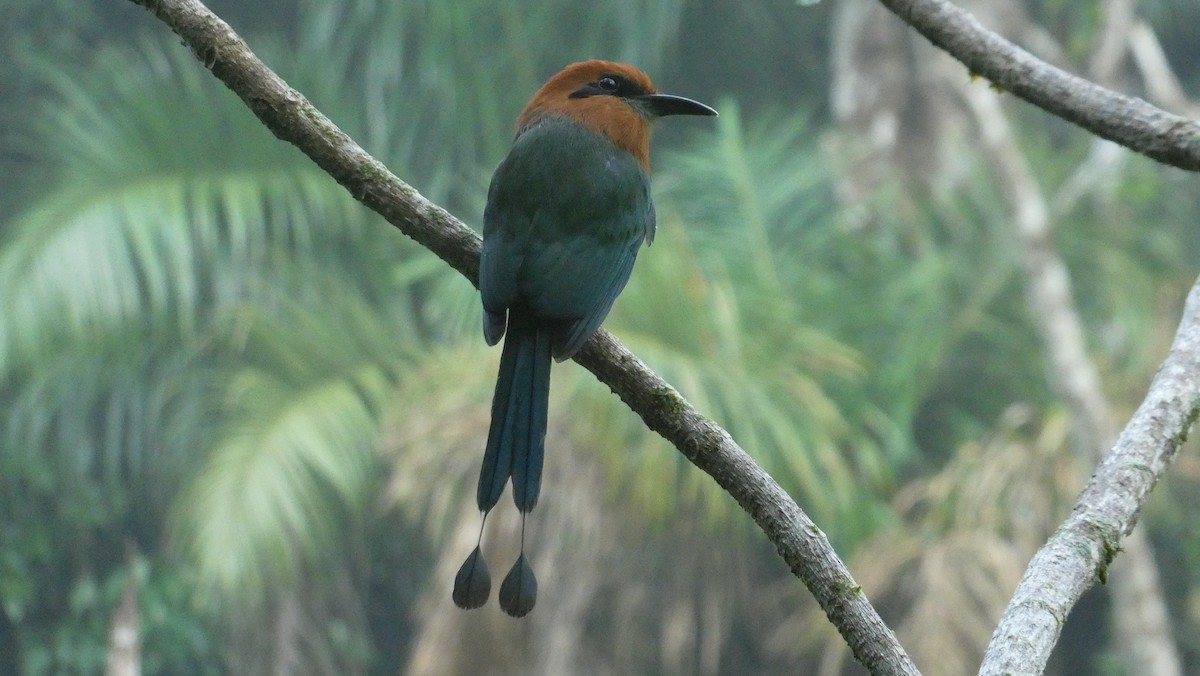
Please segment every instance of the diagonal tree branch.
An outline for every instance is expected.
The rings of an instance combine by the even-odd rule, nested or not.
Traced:
[[[1144,400],[1079,497],[1071,515],[1033,558],[992,638],[980,674],[1042,673],[1071,608],[1095,581],[1105,582],[1108,566],[1120,550],[1121,540],[1133,530],[1140,509],[1200,415],[1200,280],[1190,292],[1172,348],[1155,377]]]
[[[1168,113],[1140,99],[1115,92],[1046,63],[986,28],[970,14],[946,0],[880,0],[880,2],[936,45],[997,86],[1057,116],[1074,123],[1098,136],[1111,140],[1163,163],[1192,171],[1200,171],[1200,123]]]
[[[980,674],[1042,673],[1071,608],[1096,579],[1105,580],[1107,568],[1124,543],[1129,543],[1131,560],[1140,559],[1146,570],[1144,539],[1132,530],[1138,512],[1200,413],[1200,283],[1191,293],[1174,345],[1142,405],[1079,498],[1074,511],[1031,562],[991,640]],[[1043,62],[983,27],[974,17],[945,0],[879,0],[935,44],[1000,87],[1086,129],[1167,164],[1200,171],[1200,124],[1159,110],[1145,101],[1119,94]],[[1052,306],[1070,302],[1064,268],[1045,250],[1045,208],[1025,169],[1008,160],[1013,140],[995,132],[1006,124],[992,98],[981,92],[968,96],[984,128],[984,140],[1004,174],[1018,179],[1009,186],[1029,270],[1034,275],[1030,295],[1032,303]],[[1094,368],[1080,362],[1078,327],[1058,321],[1040,327],[1051,345],[1076,344],[1073,355],[1051,349],[1051,363],[1062,377],[1062,390],[1079,416],[1088,421],[1086,446],[1109,445],[1107,406],[1103,399],[1081,394],[1096,390]],[[1108,3],[1116,13],[1129,13],[1123,2]],[[1098,63],[1097,73],[1111,72],[1116,63]],[[1168,672],[1179,668],[1161,660],[1154,663]],[[1112,23],[1128,20],[1119,15]]]
[[[1099,369],[1087,353],[1083,326],[1073,299],[1069,271],[1054,245],[1046,200],[1029,164],[1022,155],[997,95],[984,87],[967,86],[963,95],[979,126],[984,148],[1004,186],[1012,209],[1018,254],[1025,273],[1026,300],[1047,362],[1047,377],[1053,390],[1062,398],[1070,413],[1077,462],[1089,470],[1113,444],[1116,434],[1110,405],[1102,390]],[[1123,659],[1129,667],[1147,676],[1177,675],[1183,673],[1170,635],[1168,615],[1158,581],[1153,551],[1144,528],[1126,533],[1111,544],[1124,550],[1120,571],[1110,588],[1114,602],[1114,630],[1123,645]],[[1079,568],[1082,579],[1070,579],[1066,570],[1042,571],[1061,590],[1080,584],[1090,588],[1097,571]],[[1017,673],[1041,672],[1054,642],[1042,645],[1043,654],[1027,655],[1041,661],[1022,663]],[[997,645],[993,638],[992,650],[1009,652],[1013,647]],[[1013,628],[1007,635],[1025,636],[1024,630]]]
[[[738,446],[724,429],[698,413],[692,405],[605,330],[601,329],[574,359],[620,396],[649,426],[677,447],[693,464],[713,477],[756,521],[795,575],[802,579],[847,642],[856,658],[874,674],[918,674],[917,670],[830,545],[826,536],[764,470]],[[477,284],[480,240],[473,231],[394,176],[260,61],[228,25],[197,0],[130,0],[147,8],[179,35],[198,58],[245,103],[276,136],[296,146],[359,200]]]

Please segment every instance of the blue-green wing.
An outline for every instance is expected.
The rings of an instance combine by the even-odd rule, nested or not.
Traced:
[[[531,279],[547,280],[547,283],[531,285],[526,294],[532,306],[538,308],[542,316],[563,320],[556,328],[553,338],[553,354],[558,361],[570,358],[601,324],[628,281],[644,237],[629,237],[623,241],[603,240],[586,235],[543,248],[526,261],[526,269]],[[635,217],[636,212],[625,212],[613,218],[623,220],[605,225],[613,229],[627,225],[626,220]],[[648,218],[643,211],[640,219]]]
[[[484,242],[480,276],[485,336],[491,344],[503,336],[505,312],[518,304],[529,308],[539,318],[555,325],[553,352],[559,360],[571,357],[599,326],[629,278],[638,249],[653,234],[654,216],[647,177],[633,157],[593,132],[569,120],[549,120],[523,133],[493,178],[484,220]]]

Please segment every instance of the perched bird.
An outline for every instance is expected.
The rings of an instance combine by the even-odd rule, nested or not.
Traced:
[[[667,115],[717,115],[714,109],[690,99],[657,93],[646,74],[627,64],[595,60],[571,64],[540,87],[518,118],[515,143],[492,177],[483,222],[483,242],[479,281],[483,307],[483,335],[490,346],[506,335],[492,406],[491,421],[477,492],[477,505],[486,518],[511,476],[514,502],[522,514],[521,554],[500,587],[501,609],[516,618],[527,614],[535,604],[537,581],[524,553],[524,516],[536,506],[540,487],[547,420],[551,356],[560,362],[575,354],[601,323],[628,280],[639,248],[653,240],[656,220],[648,181],[650,122]],[[463,609],[485,604],[492,584],[479,543],[457,573],[452,598]]]

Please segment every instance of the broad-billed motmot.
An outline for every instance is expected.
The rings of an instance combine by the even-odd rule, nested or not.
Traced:
[[[536,601],[537,581],[524,553],[524,516],[535,507],[540,487],[547,420],[551,356],[560,362],[574,355],[599,326],[629,278],[639,248],[653,241],[656,220],[648,181],[650,122],[667,115],[716,115],[716,110],[690,99],[657,93],[646,74],[626,64],[595,60],[570,65],[547,81],[535,94],[518,119],[515,143],[492,177],[483,222],[483,241],[479,280],[483,309],[483,335],[490,346],[505,338],[491,412],[491,422],[477,490],[477,505],[487,518],[511,476],[514,500],[522,515],[521,554],[502,583],[499,598],[503,611],[517,618],[529,613]],[[477,608],[487,602],[492,582],[479,543],[456,574],[452,598],[460,608]]]

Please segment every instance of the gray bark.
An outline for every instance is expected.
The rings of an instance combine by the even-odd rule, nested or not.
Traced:
[[[1152,383],[1147,396],[1081,494],[1069,518],[1033,558],[997,628],[981,668],[981,674],[1041,674],[1072,606],[1096,581],[1107,582],[1108,569],[1136,523],[1138,512],[1200,415],[1200,281],[1190,292],[1174,343]]]
[[[968,13],[945,0],[879,0],[888,8],[938,46],[966,65],[970,72],[983,76],[995,85],[1061,118],[1074,123],[1098,136],[1118,143],[1163,163],[1192,171],[1200,171],[1200,124],[1157,108],[1143,100],[1115,92],[1048,64],[987,29]]]
[[[1054,246],[1050,229],[1049,208],[1031,169],[1024,160],[994,92],[974,86],[965,95],[981,126],[986,148],[1009,193],[1018,248],[1025,276],[1027,302],[1038,331],[1047,364],[1047,376],[1053,389],[1063,398],[1072,414],[1072,429],[1079,463],[1090,467],[1113,442],[1115,434],[1110,405],[1102,390],[1099,371],[1087,352],[1082,323],[1073,299],[1069,271]],[[1183,671],[1167,623],[1167,611],[1162,594],[1151,542],[1140,534],[1126,539],[1122,546],[1125,556],[1112,582],[1114,628],[1127,666],[1145,676],[1179,676]]]

